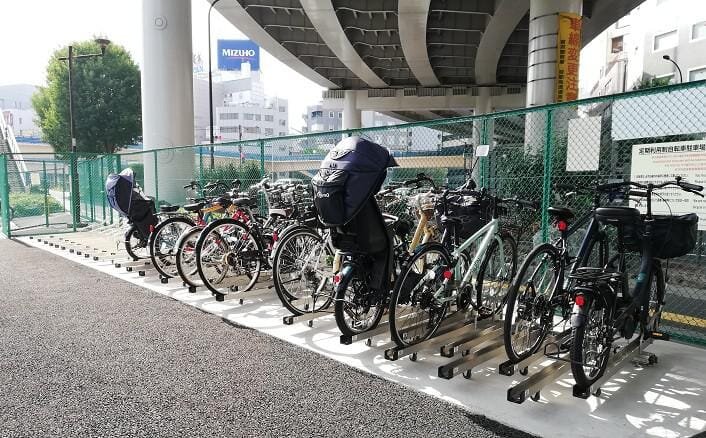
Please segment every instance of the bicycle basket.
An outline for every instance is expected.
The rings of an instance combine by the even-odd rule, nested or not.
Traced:
[[[447,196],[447,207],[446,214],[444,214],[444,207],[442,202],[437,203],[436,208],[436,213],[442,232],[452,227],[456,229],[457,235],[462,239],[467,239],[483,227],[488,222],[489,212],[489,202],[485,200],[478,201],[475,197],[456,195]]]
[[[698,216],[692,213],[680,216],[662,215],[653,215],[654,221],[652,229],[652,241],[651,245],[654,257],[665,259],[678,257],[686,255],[695,248],[697,239],[697,232]]]

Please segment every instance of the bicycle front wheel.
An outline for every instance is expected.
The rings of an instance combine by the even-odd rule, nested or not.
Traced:
[[[443,273],[451,267],[451,258],[446,248],[439,243],[429,243],[418,249],[408,260],[397,279],[390,299],[389,318],[392,338],[398,346],[405,347],[425,340],[432,336],[438,328],[447,312],[449,305],[449,301],[440,301],[437,292],[443,285],[444,280]]]
[[[225,288],[231,291],[246,291],[251,289],[258,280],[262,264],[263,251],[259,242],[242,222],[228,218],[215,220],[205,228],[199,237],[196,246],[196,260],[198,272],[202,282],[212,293],[229,293],[223,290]]]
[[[552,300],[559,285],[560,273],[560,255],[557,249],[551,244],[543,244],[534,248],[526,258],[509,287],[504,322],[504,340],[506,352],[510,360],[516,363],[528,357],[538,350],[543,340],[553,327],[554,308]]]
[[[197,287],[204,286],[198,273],[195,250],[198,239],[203,229],[203,226],[194,226],[183,233],[176,245],[176,265],[178,273],[185,285],[193,287]],[[216,279],[216,283],[223,279]]]
[[[186,217],[171,217],[159,223],[149,237],[149,243],[150,257],[153,265],[160,275],[167,278],[171,278],[178,275],[178,271],[176,265],[176,244],[182,233],[194,225],[193,221]]]
[[[286,233],[284,237],[278,240],[273,263],[273,278],[276,291],[284,307],[296,316],[308,312],[316,312],[327,308],[332,301],[333,295],[332,272],[333,254],[323,238],[313,229],[304,228]]]

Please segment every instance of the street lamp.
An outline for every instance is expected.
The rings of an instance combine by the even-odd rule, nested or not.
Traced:
[[[208,72],[209,94],[209,113],[210,127],[209,125],[210,133],[210,168],[214,169],[214,137],[213,102],[212,69],[211,28],[211,12],[213,8],[220,0],[214,0],[211,4],[208,11]]]
[[[103,57],[107,47],[110,43],[109,39],[102,38],[98,38],[94,40],[100,47],[102,53],[92,54],[73,55],[73,45],[68,45],[68,56],[57,58],[61,61],[68,61],[68,78],[69,100],[69,113],[70,131],[71,151],[72,155],[71,164],[71,190],[74,197],[73,223],[75,225],[80,223],[80,199],[77,162],[76,152],[77,148],[73,110],[74,105],[73,74],[73,64],[74,60]]]
[[[683,77],[682,72],[678,64],[668,55],[663,55],[663,59],[669,61],[675,65],[679,73],[680,77],[680,83],[683,83]]]

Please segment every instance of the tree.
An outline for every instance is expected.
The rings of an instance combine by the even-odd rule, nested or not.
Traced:
[[[75,60],[73,64],[74,114],[75,135],[78,152],[112,153],[125,145],[134,143],[141,134],[140,79],[139,69],[126,50],[118,45],[110,44],[103,57]],[[32,104],[38,116],[38,121],[44,141],[52,145],[57,152],[70,151],[68,71],[68,62],[57,59],[68,54],[68,48],[59,48],[52,56],[47,67],[47,85],[39,89],[32,98]],[[100,47],[93,40],[73,44],[75,55],[91,53],[100,53]]]
[[[633,85],[633,90],[638,90],[651,88],[669,85],[671,78],[669,77],[665,77],[659,78],[645,74],[642,75],[644,76]]]

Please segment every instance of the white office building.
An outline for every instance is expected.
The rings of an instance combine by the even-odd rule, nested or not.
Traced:
[[[609,95],[631,90],[643,80],[654,78],[665,78],[671,83],[692,81],[706,79],[706,0],[647,0],[601,34],[582,51],[581,56],[582,97]],[[597,75],[591,70],[596,68],[594,60],[598,60],[602,66]],[[664,59],[665,54],[681,68],[681,79],[678,68],[671,61]]]
[[[289,131],[288,118],[288,103],[286,99],[265,96],[260,72],[245,68],[241,71],[231,72],[214,72],[213,76],[214,130],[215,142],[224,142],[282,136],[287,135]],[[194,96],[195,136],[197,143],[206,143],[210,142],[208,98],[208,81],[206,73],[199,73],[194,76]]]

